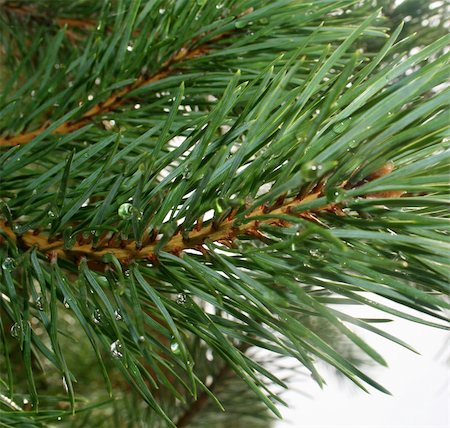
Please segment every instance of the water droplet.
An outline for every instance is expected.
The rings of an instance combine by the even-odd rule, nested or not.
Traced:
[[[9,257],[8,257],[6,258],[5,258],[2,264],[2,268],[6,271],[10,272],[14,270],[16,266],[15,260],[13,258]]]
[[[133,46],[132,45],[128,45],[127,47],[127,51],[129,52],[133,51]]]
[[[60,421],[62,420],[62,417],[58,416],[60,417],[57,417],[57,420]]]
[[[31,93],[31,97],[34,97],[36,95],[36,91],[34,90],[32,90]]]
[[[43,311],[44,309],[44,302],[42,297],[38,297],[36,300],[35,305],[36,303],[36,307],[39,311]]]
[[[296,251],[296,246],[293,242],[291,245],[291,251]]]
[[[313,162],[306,162],[301,168],[301,176],[307,180],[311,180],[315,179],[319,177],[321,173],[323,168],[321,164],[317,164]]]
[[[129,270],[125,270],[124,272],[124,276],[128,278],[129,278],[131,274]]]
[[[326,197],[328,202],[337,202],[335,203],[341,202],[344,198],[345,193],[344,190],[337,188],[331,188],[326,191]]]
[[[342,133],[347,130],[349,125],[350,125],[351,119],[352,118],[348,118],[344,120],[335,124],[332,129],[336,133]]]
[[[142,334],[141,336],[139,336],[138,340],[140,343],[144,343],[146,339],[145,338]]]
[[[127,220],[131,219],[133,214],[134,208],[132,204],[128,203],[122,203],[118,209],[118,215],[123,219]]]
[[[63,303],[64,307],[68,309],[69,307],[70,309],[70,305],[66,298],[64,298]]]
[[[184,305],[186,304],[186,299],[187,299],[185,294],[183,293],[179,293],[176,298],[176,303],[183,306]]]
[[[164,14],[166,10],[164,8],[160,8],[159,11],[160,14]]]
[[[238,29],[244,28],[247,24],[246,22],[242,21],[238,21],[235,23],[235,27]]]
[[[94,97],[92,94],[89,94],[87,98],[89,100],[87,101],[92,101]]]
[[[26,398],[23,399],[23,404],[25,405],[29,404],[29,400]]]
[[[11,336],[15,338],[18,338],[21,333],[22,328],[20,324],[18,323],[14,323],[11,328],[10,331]]]
[[[172,340],[170,344],[170,346],[171,352],[177,355],[178,354],[180,354],[180,347],[177,341],[173,340]]]
[[[115,127],[116,123],[115,120],[103,120],[102,123],[104,127],[107,131],[111,130]]]
[[[96,85],[100,85],[101,83],[101,78],[97,77],[94,82]]]
[[[117,321],[121,321],[123,318],[119,309],[116,309],[114,313],[115,318]]]
[[[119,340],[117,340],[110,345],[110,350],[112,357],[118,359],[123,357],[122,349],[122,345]]]
[[[138,103],[134,105],[134,109],[136,109],[136,110],[141,108],[141,105]]]
[[[100,324],[101,322],[101,313],[99,309],[95,309],[92,316],[92,319],[95,324]]]
[[[320,258],[321,256],[320,250],[316,249],[311,249],[309,252],[312,257],[316,258]]]
[[[266,17],[262,18],[259,20],[260,23],[264,25],[269,23],[269,19]]]
[[[56,216],[55,212],[51,210],[48,210],[47,215],[50,218],[55,218]]]
[[[222,9],[223,8],[223,4],[218,4],[214,7],[216,7],[216,9]]]
[[[357,140],[353,139],[349,142],[349,145],[348,143],[349,148],[355,148],[359,145],[358,144]]]

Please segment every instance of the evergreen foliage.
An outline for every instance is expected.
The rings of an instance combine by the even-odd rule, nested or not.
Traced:
[[[0,4],[0,260],[0,427],[89,426],[268,427],[279,413],[280,391],[287,386],[291,371],[283,371],[285,357],[295,357],[302,371],[324,385],[315,363],[324,361],[363,389],[388,390],[364,373],[363,361],[371,360],[385,366],[384,357],[357,334],[363,328],[410,349],[409,345],[383,331],[383,325],[392,315],[437,328],[448,329],[448,128],[448,37],[444,23],[446,3],[407,0],[395,8],[393,1],[303,0],[41,0],[33,2],[2,0]],[[346,305],[367,305],[386,313],[378,319],[354,318],[346,313]]]

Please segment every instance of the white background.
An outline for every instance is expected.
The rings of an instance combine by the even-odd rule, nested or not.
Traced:
[[[368,394],[358,389],[345,379],[337,376],[330,370],[320,371],[328,383],[322,391],[313,381],[300,376],[292,380],[291,385],[296,391],[288,391],[281,396],[291,407],[280,409],[285,419],[276,423],[275,428],[450,428],[450,372],[449,365],[450,357],[449,336],[448,332],[396,318],[394,322],[377,326],[400,338],[416,349],[421,355],[416,354],[387,340],[368,332],[359,334],[379,352],[389,364],[388,368],[375,366],[363,370],[390,391],[394,396],[389,396],[373,390]],[[311,396],[306,397],[300,390]]]

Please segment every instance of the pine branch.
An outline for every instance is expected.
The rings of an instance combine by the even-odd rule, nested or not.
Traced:
[[[208,388],[210,393],[203,391],[199,395],[197,399],[193,402],[190,405],[178,419],[177,424],[177,428],[181,428],[189,426],[194,419],[204,410],[210,399],[210,394],[214,394],[219,387],[223,386],[223,383],[228,379],[226,378],[234,372],[229,365],[225,363],[213,377],[213,380],[211,384]],[[244,354],[251,346],[247,344],[243,344],[238,349]]]
[[[198,395],[198,399],[191,404],[179,418],[177,424],[177,428],[182,428],[188,426],[193,420],[205,407],[208,403],[209,399],[209,395],[204,391]],[[227,377],[232,371],[229,365],[225,364],[220,370],[214,377],[213,383],[209,387],[209,389],[213,394],[217,387],[225,381]]]
[[[195,48],[190,48],[191,42],[177,51],[166,61],[162,65],[158,72],[149,77],[145,76],[138,77],[134,83],[125,87],[112,94],[108,99],[94,106],[90,109],[78,120],[64,123],[53,130],[52,134],[67,134],[81,128],[87,124],[93,119],[99,115],[113,110],[119,106],[131,101],[123,98],[131,92],[146,85],[159,81],[178,71],[183,63],[191,59],[206,55],[211,51],[211,44],[216,42],[225,38],[234,32],[229,32],[217,36]],[[23,145],[30,142],[48,128],[51,124],[46,124],[33,131],[12,137],[0,137],[0,146],[12,146]]]
[[[7,4],[3,6],[6,11],[19,16],[20,17],[24,17],[40,22],[51,23],[63,28],[65,26],[81,29],[88,29],[92,28],[96,26],[96,22],[93,20],[85,19],[81,19],[58,17],[52,17],[47,14],[43,12],[39,13],[34,5],[23,5],[17,6]],[[70,31],[69,29],[65,31]]]
[[[321,386],[323,382],[314,362],[324,360],[360,387],[387,391],[360,370],[359,360],[336,343],[341,336],[377,363],[387,365],[382,356],[351,329],[351,325],[371,331],[411,350],[410,346],[375,326],[374,320],[351,317],[336,305],[361,304],[429,326],[445,328],[448,286],[447,276],[446,193],[448,184],[446,92],[434,90],[445,81],[448,55],[440,55],[449,39],[438,39],[416,53],[404,51],[414,38],[400,40],[400,25],[387,40],[373,4],[346,1],[307,3],[287,0],[182,2],[93,2],[83,0],[51,9],[51,0],[34,9],[49,17],[0,16],[7,24],[1,32],[8,76],[0,108],[5,139],[0,139],[1,216],[0,229],[0,306],[0,335],[7,396],[19,403],[26,397],[37,410],[25,415],[36,420],[55,407],[52,377],[65,380],[68,404],[78,413],[78,393],[95,403],[99,398],[91,368],[97,366],[110,394],[115,390],[131,403],[126,413],[122,402],[113,406],[118,417],[112,425],[174,426],[170,420],[179,417],[179,426],[198,425],[206,427],[254,416],[236,386],[243,387],[276,415],[276,387],[286,388],[285,380],[255,355],[243,355],[239,343],[297,359]],[[98,19],[101,30],[73,27],[81,43],[71,43],[71,36],[52,19],[58,15],[72,19]],[[96,126],[104,112],[119,125],[121,135]],[[220,400],[229,414],[219,414],[200,389],[212,384],[211,400]],[[41,386],[42,375],[32,362],[40,359],[49,385]],[[110,381],[120,371],[132,390]],[[94,351],[84,369],[76,357]],[[241,20],[236,14],[251,5],[256,8]],[[34,40],[27,31],[13,31],[28,21]],[[21,424],[25,419],[11,412],[11,421]],[[324,334],[322,320],[330,326]]]
[[[147,259],[154,259],[156,250],[159,240],[137,249],[135,242],[127,243],[125,247],[107,247],[100,249],[94,249],[90,244],[76,245],[70,249],[66,249],[62,240],[50,241],[46,235],[29,231],[17,237],[14,231],[2,221],[0,226],[7,235],[25,249],[35,246],[42,252],[48,255],[55,254],[64,258],[78,258],[82,257],[94,261],[101,261],[106,254],[112,254],[122,262],[127,263],[132,260]],[[187,249],[199,248],[206,241],[223,242],[232,243],[237,236],[248,235],[254,236],[258,234],[258,227],[262,224],[281,225],[280,220],[269,219],[261,220],[256,220],[236,226],[234,217],[229,217],[217,227],[212,223],[192,232],[187,239],[179,233],[171,238],[162,249],[167,252],[178,254]],[[315,200],[320,196],[320,191],[301,199],[296,198],[285,202],[282,206],[270,211],[273,216],[280,214],[291,215],[293,209]],[[251,213],[249,217],[267,214],[267,207],[259,207]],[[325,203],[320,207],[314,211],[333,210],[334,204]],[[298,215],[307,218],[311,212],[303,212]]]
[[[239,210],[235,208],[225,220],[218,224],[214,222],[204,225],[200,223],[190,234],[184,234],[179,231],[174,235],[160,249],[162,238],[156,239],[144,246],[138,247],[135,241],[122,241],[118,246],[114,246],[113,240],[101,243],[95,247],[89,244],[76,244],[71,248],[66,248],[63,240],[54,240],[36,231],[28,231],[21,235],[16,235],[6,222],[0,222],[0,229],[14,241],[25,250],[36,247],[50,258],[57,256],[70,260],[78,260],[83,257],[92,262],[102,262],[106,254],[111,254],[127,266],[131,261],[146,259],[154,262],[158,259],[157,254],[159,250],[178,255],[188,249],[198,249],[202,251],[202,246],[206,241],[217,242],[231,246],[236,238],[246,235],[255,238],[264,238],[259,229],[263,224],[277,227],[287,227],[292,224],[286,220],[279,218],[285,216],[296,216],[317,223],[322,224],[314,215],[320,212],[327,212],[342,215],[343,213],[339,203],[330,203],[325,200],[323,204],[311,210],[302,210],[301,207],[314,201],[323,196],[322,190],[305,196],[298,195],[296,198],[286,199],[282,196],[277,203],[271,207],[262,205],[247,215],[248,221],[242,224],[236,224],[235,215]],[[393,164],[383,166],[368,177],[366,182],[385,176],[393,171]],[[375,192],[372,197],[388,198],[402,196],[403,191]],[[270,214],[268,218],[253,220],[250,219]],[[5,242],[0,235],[0,243]],[[321,188],[320,184],[316,188]]]

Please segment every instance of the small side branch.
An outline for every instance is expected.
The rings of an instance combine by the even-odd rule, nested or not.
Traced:
[[[112,254],[119,260],[126,263],[132,260],[154,259],[159,240],[153,242],[138,249],[134,240],[124,246],[106,247],[97,250],[89,244],[76,244],[70,249],[64,248],[64,241],[60,240],[50,241],[46,235],[29,231],[18,237],[5,222],[0,222],[0,227],[13,241],[18,242],[25,250],[35,246],[43,253],[70,260],[85,258],[89,261],[101,262],[106,254]],[[187,239],[180,233],[175,235],[162,247],[163,251],[178,255],[187,249],[196,249],[202,246],[205,241],[222,242],[226,241],[232,243],[237,237],[250,234],[264,224],[271,224],[276,225],[280,222],[275,218],[268,217],[262,220],[249,221],[236,227],[233,219],[228,218],[215,228],[210,224],[205,225],[198,230],[193,230]],[[314,193],[301,200],[295,199],[286,202],[280,207],[271,211],[272,214],[291,214],[293,208],[312,201],[319,197],[319,193]],[[264,215],[264,207],[259,207],[251,213],[249,217]],[[328,204],[320,208],[323,210],[331,208]],[[303,212],[298,217],[306,217]]]
[[[225,33],[214,38],[195,48],[191,49],[187,47],[183,47],[172,55],[167,61],[162,64],[160,71],[149,77],[138,77],[134,83],[114,93],[106,100],[94,106],[76,121],[64,123],[52,131],[52,134],[66,134],[72,132],[81,128],[90,122],[95,117],[113,110],[119,106],[130,102],[125,97],[132,91],[148,84],[159,81],[176,72],[179,67],[182,63],[194,58],[206,55],[211,49],[212,44],[228,36],[231,33]],[[29,142],[48,128],[49,123],[35,130],[27,133],[23,133],[12,137],[0,137],[0,147],[5,146],[10,146],[23,145]]]

